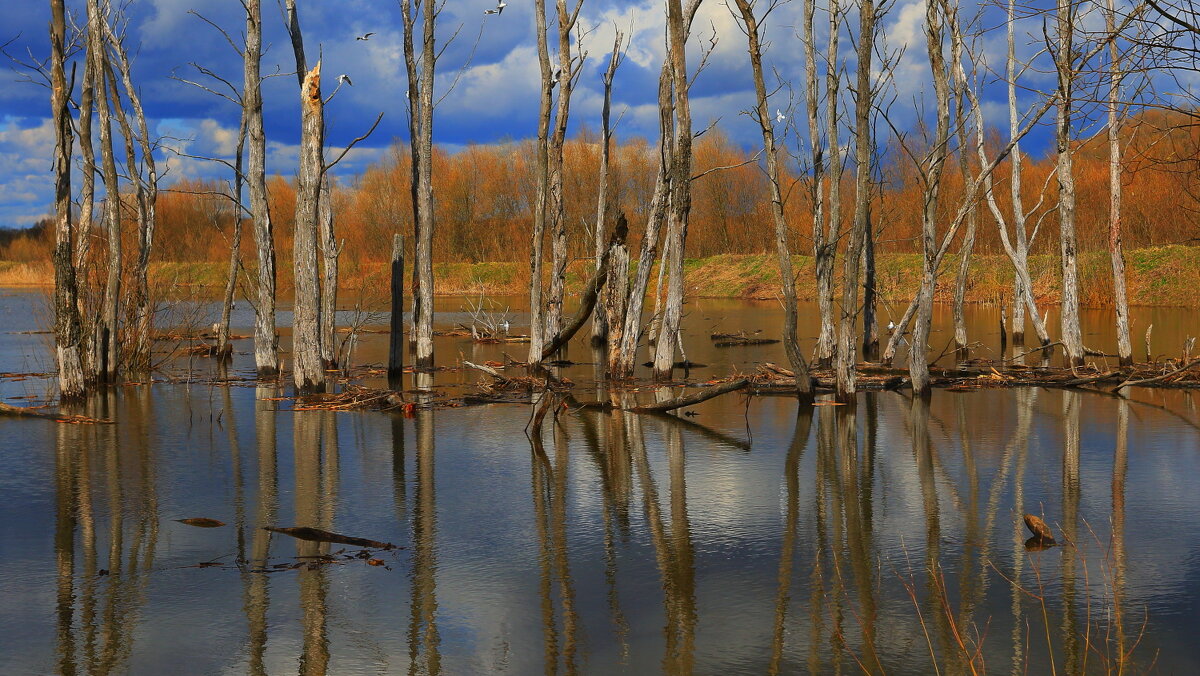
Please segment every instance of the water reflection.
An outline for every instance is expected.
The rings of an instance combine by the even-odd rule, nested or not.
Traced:
[[[184,391],[169,409],[145,387],[94,400],[82,414],[120,420],[118,425],[53,426],[53,508],[47,646],[30,645],[52,658],[24,673],[148,673],[173,650],[201,662],[196,672],[303,673],[734,673],[941,672],[1082,673],[1159,663],[1186,672],[1193,658],[1140,629],[1142,611],[1171,613],[1157,593],[1188,574],[1193,533],[1179,528],[1180,549],[1155,536],[1152,520],[1166,513],[1134,487],[1148,478],[1133,459],[1133,437],[1176,423],[1179,415],[1129,401],[1077,392],[1026,390],[914,398],[894,393],[865,394],[858,407],[803,407],[786,398],[700,406],[696,417],[556,408],[537,437],[520,439],[526,409],[514,407],[437,412],[418,408],[413,417],[280,410],[275,387]],[[309,526],[403,543],[384,567],[320,564],[342,546],[294,540],[262,530],[277,525]],[[1027,552],[1021,514],[1041,514],[1060,536],[1060,547]],[[1192,445],[1161,446],[1143,461],[1188,468],[1195,429],[1181,424],[1174,432]],[[1127,559],[1138,544],[1140,557],[1175,551],[1174,567],[1150,574]],[[202,515],[227,517],[230,528],[202,531],[172,524],[173,517]],[[190,626],[206,645],[161,642],[163,617],[172,630]],[[1155,496],[1187,514],[1193,497],[1169,483]],[[412,382],[418,402],[433,385],[423,373]],[[620,407],[631,394],[603,392]],[[180,428],[187,446],[170,446]]]

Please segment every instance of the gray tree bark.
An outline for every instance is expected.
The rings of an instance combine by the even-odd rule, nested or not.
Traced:
[[[837,344],[834,301],[834,269],[842,222],[841,205],[841,179],[843,163],[839,138],[840,124],[839,102],[841,94],[840,39],[842,12],[838,0],[829,0],[829,37],[826,55],[826,122],[827,128],[825,146],[829,149],[828,168],[828,202],[824,224],[818,217],[822,190],[819,173],[814,173],[814,201],[818,203],[814,211],[814,262],[820,323],[816,352],[816,360],[825,367],[833,365]],[[814,172],[821,167],[819,131],[815,131],[817,119],[815,57],[810,53],[815,51],[810,16],[805,22],[806,68],[808,68],[810,133],[814,159]]]
[[[806,360],[800,348],[797,333],[798,307],[788,234],[788,227],[784,213],[778,154],[763,74],[762,55],[758,20],[755,16],[752,0],[735,0],[747,38],[756,98],[756,104],[752,116],[758,122],[763,140],[772,206],[776,243],[784,302],[785,316],[782,334],[784,346],[795,375],[797,395],[803,400],[811,401],[814,394]]]
[[[856,401],[856,343],[857,296],[862,247],[866,234],[871,187],[870,182],[870,116],[873,108],[872,97],[871,66],[878,8],[874,0],[862,0],[859,11],[860,21],[857,51],[855,104],[855,140],[856,186],[854,222],[844,260],[843,291],[836,355],[836,372],[835,395],[839,402],[853,405]],[[837,149],[836,139],[830,139],[831,148]],[[834,207],[831,200],[831,216]]]
[[[1114,300],[1116,317],[1118,356],[1122,366],[1131,366],[1133,362],[1128,310],[1125,270],[1121,239],[1121,220],[1122,178],[1119,104],[1123,74],[1118,42],[1114,39],[1109,42],[1110,58],[1108,104],[1109,178],[1110,198],[1109,221],[1109,248],[1114,284]],[[1116,10],[1114,0],[1107,0],[1106,29],[1111,36],[1116,34]]]
[[[433,276],[432,253],[433,231],[435,227],[432,174],[434,94],[433,90],[437,53],[435,47],[435,24],[441,5],[431,1],[417,2],[422,14],[421,54],[418,59],[415,48],[416,17],[411,0],[401,0],[405,62],[408,78],[408,93],[410,109],[410,144],[413,178],[412,184],[415,240],[414,270],[415,294],[413,330],[416,346],[415,369],[430,369],[434,366],[433,343]]]
[[[550,65],[545,12],[545,0],[535,0],[535,25],[540,74],[539,117],[536,146],[536,193],[533,208],[533,231],[531,237],[530,280],[530,336],[529,363],[539,363],[543,349],[547,325],[543,299],[543,277],[545,233],[550,199],[549,142],[554,82]]]
[[[51,106],[56,138],[54,162],[56,215],[54,260],[55,278],[54,306],[55,312],[55,353],[60,395],[65,400],[81,398],[87,392],[83,366],[81,321],[78,312],[78,293],[71,213],[71,192],[70,183],[73,131],[69,106],[70,94],[65,74],[65,14],[63,0],[51,0],[50,40],[51,44]]]
[[[327,175],[322,181],[322,187],[318,213],[319,227],[319,240],[323,277],[321,287],[320,329],[322,360],[326,369],[335,369],[339,367],[336,339],[336,306],[338,286],[340,247],[337,242],[334,224],[333,196]]]
[[[970,262],[976,238],[978,211],[973,205],[967,215],[967,228],[960,246],[954,297],[952,308],[956,354],[960,360],[969,358],[968,341],[964,309],[966,290],[969,282]],[[955,29],[951,37],[952,43],[953,83],[957,112],[957,130],[959,170],[964,189],[969,184],[971,179],[969,146],[967,142],[967,133],[970,123],[966,110],[968,104],[966,90],[968,86],[965,69],[959,67],[963,46],[961,32]]]
[[[279,372],[278,339],[276,332],[276,257],[273,229],[267,196],[265,159],[266,155],[266,143],[263,120],[263,103],[261,91],[261,65],[262,43],[261,0],[245,0],[246,16],[246,40],[243,54],[244,70],[243,112],[245,118],[248,143],[246,180],[254,231],[257,262],[257,301],[254,305],[255,317],[254,351],[257,374],[261,378],[276,377]]]
[[[1075,227],[1076,205],[1076,192],[1073,174],[1073,150],[1071,146],[1072,104],[1076,76],[1075,63],[1074,23],[1077,16],[1075,0],[1056,0],[1054,53],[1057,87],[1055,131],[1056,151],[1056,177],[1058,184],[1058,209],[1062,283],[1061,335],[1069,366],[1083,365],[1084,351],[1079,318],[1077,244]]]
[[[320,88],[321,66],[320,62],[305,75],[301,95],[302,120],[299,170],[297,180],[293,261],[295,282],[295,298],[293,316],[293,368],[294,384],[299,391],[322,391],[325,387],[325,370],[322,361],[320,326],[321,291],[318,276],[317,242],[320,193],[323,164],[323,101]]]
[[[668,275],[667,295],[654,362],[654,374],[656,378],[671,378],[675,347],[680,338],[679,331],[684,293],[683,266],[689,216],[691,205],[692,130],[688,75],[686,61],[686,39],[691,23],[686,17],[680,0],[667,0],[668,53],[671,64],[671,77],[674,93],[675,136],[670,178],[670,200],[671,210],[668,227],[668,235],[671,239]]]
[[[608,66],[602,78],[604,89],[601,119],[601,140],[597,213],[594,231],[594,253],[597,269],[606,244],[605,240],[609,194],[611,142],[612,132],[610,125],[610,115],[613,83],[616,71],[622,59],[621,51],[624,37],[622,32],[617,30]],[[606,308],[606,312],[597,312],[593,315],[592,330],[592,344],[602,344],[609,332],[610,318],[607,309],[613,306],[610,298],[613,293],[626,293],[626,285],[623,278],[617,285],[611,284],[615,281],[610,273],[609,279],[602,292],[601,305]],[[625,267],[620,269],[621,274],[627,276],[628,268],[628,252],[626,247],[624,258]],[[619,254],[615,254],[609,266],[618,263]]]
[[[103,216],[107,250],[107,266],[103,297],[94,323],[93,356],[92,360],[98,381],[109,383],[116,381],[119,366],[118,343],[122,256],[122,246],[120,234],[120,202],[118,177],[113,149],[112,128],[112,103],[109,98],[107,59],[107,51],[104,47],[103,23],[107,20],[97,0],[88,0],[88,39],[90,43],[89,56],[97,88],[96,99],[100,141],[101,171],[106,191]]]
[[[240,249],[242,233],[243,204],[242,199],[243,177],[243,159],[247,132],[246,125],[246,118],[244,111],[239,126],[238,142],[235,151],[233,189],[233,231],[230,249],[230,260],[223,300],[221,317],[217,327],[217,356],[222,360],[230,358],[232,354],[232,346],[230,340],[231,315],[234,305],[237,280],[240,261]]]

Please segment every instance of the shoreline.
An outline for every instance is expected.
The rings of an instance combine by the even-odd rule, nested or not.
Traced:
[[[1200,308],[1200,247],[1176,245],[1125,251],[1130,306]],[[727,254],[685,261],[686,293],[693,298],[759,300],[778,299],[779,278],[774,254]],[[435,263],[435,295],[445,297],[522,296],[528,293],[529,270],[524,262]],[[155,262],[151,268],[152,284],[167,295],[217,296],[223,288],[226,263]],[[1013,276],[1006,256],[987,254],[973,256],[965,302],[972,305],[1010,303]],[[879,296],[899,303],[913,297],[919,284],[922,260],[919,254],[880,254],[877,259],[877,281]],[[383,302],[389,266],[386,262],[343,262],[340,302]],[[1112,308],[1112,281],[1108,252],[1080,253],[1080,303],[1087,308]],[[23,289],[49,288],[53,285],[53,271],[49,262],[0,261],[0,288]],[[1060,275],[1057,255],[1030,256],[1030,272],[1038,305],[1057,305],[1060,301]],[[958,257],[946,255],[934,300],[940,303],[951,303]],[[573,293],[581,289],[591,268],[591,260],[577,260],[567,268],[567,289]],[[292,287],[291,264],[287,261],[279,261],[279,296],[289,296]],[[797,279],[813,279],[813,259],[808,256],[794,256]],[[800,301],[815,301],[815,284],[799,284]],[[836,266],[834,283],[840,286],[840,266]]]

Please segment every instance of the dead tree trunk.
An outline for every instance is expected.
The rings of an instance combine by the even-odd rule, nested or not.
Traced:
[[[1055,137],[1057,154],[1056,177],[1058,184],[1058,209],[1062,283],[1061,335],[1068,362],[1071,366],[1082,365],[1084,361],[1084,350],[1079,318],[1077,244],[1075,227],[1076,205],[1076,192],[1073,174],[1073,150],[1071,144],[1072,107],[1073,91],[1076,77],[1074,33],[1077,14],[1075,0],[1056,0],[1054,53],[1057,82]]]
[[[321,287],[320,331],[321,343],[321,358],[326,369],[335,369],[339,367],[336,340],[336,306],[338,285],[340,248],[337,242],[334,224],[333,196],[327,175],[323,180],[318,214],[319,226],[319,238],[323,277]]]
[[[927,2],[925,28],[935,100],[936,127],[931,149],[925,159],[922,179],[924,186],[922,213],[922,243],[923,259],[921,285],[918,295],[909,356],[909,371],[914,395],[926,395],[931,388],[927,357],[928,341],[932,318],[933,299],[937,275],[937,256],[938,246],[936,226],[942,174],[948,154],[950,120],[948,75],[943,50],[945,19],[949,10],[944,10],[940,1]]]
[[[1111,39],[1109,44],[1110,58],[1108,104],[1109,182],[1110,199],[1109,220],[1109,251],[1113,273],[1118,352],[1121,365],[1128,367],[1133,363],[1128,312],[1128,305],[1124,263],[1121,239],[1121,201],[1122,197],[1121,174],[1120,116],[1118,108],[1123,74],[1119,48],[1116,39]],[[1116,11],[1114,0],[1107,0],[1106,29],[1110,35],[1115,35]]]
[[[95,353],[92,360],[99,381],[109,383],[116,381],[120,361],[117,352],[120,309],[122,250],[120,227],[120,197],[117,171],[113,149],[112,128],[112,103],[109,98],[107,51],[104,47],[103,24],[108,19],[102,12],[98,0],[88,0],[88,22],[89,58],[93,59],[93,72],[97,89],[96,98],[100,143],[101,171],[106,191],[103,216],[107,251],[107,266],[103,297],[94,326],[93,349]]]
[[[132,130],[126,115],[121,111],[119,118],[128,150],[129,163],[128,172],[136,187],[138,223],[138,256],[135,269],[134,308],[134,345],[130,366],[140,372],[149,371],[153,321],[153,301],[149,290],[148,272],[156,225],[158,185],[158,173],[153,151],[154,141],[151,137],[138,90],[133,84],[130,60],[122,39],[115,33],[110,22],[104,22],[104,29],[113,54],[117,59],[117,65],[126,97],[132,109],[137,129]],[[132,148],[135,137],[141,154],[141,169],[137,168]],[[114,90],[114,107],[118,98]]]
[[[840,142],[840,121],[839,102],[841,94],[840,39],[842,12],[838,0],[829,0],[829,36],[826,55],[826,121],[827,129],[824,147],[829,149],[827,181],[828,185],[828,202],[824,218],[827,224],[820,219],[822,198],[821,147],[817,122],[817,87],[814,39],[812,35],[812,5],[806,7],[805,35],[806,65],[809,86],[808,105],[814,169],[814,221],[813,230],[814,262],[820,323],[816,352],[817,362],[824,366],[833,366],[837,344],[837,335],[835,327],[834,284],[834,273],[838,243],[841,236],[841,178],[843,163]]]
[[[674,350],[680,339],[679,331],[684,293],[683,265],[691,201],[692,133],[688,75],[686,63],[686,39],[690,22],[686,17],[680,0],[667,0],[668,53],[671,64],[671,78],[674,95],[675,134],[670,183],[670,200],[671,210],[668,229],[671,250],[668,265],[668,289],[654,362],[655,378],[670,378],[674,359]]]
[[[778,155],[764,80],[758,20],[755,16],[751,0],[735,0],[747,38],[756,98],[756,105],[751,115],[759,125],[763,140],[772,206],[772,210],[784,303],[785,315],[782,335],[785,349],[794,372],[797,392],[800,398],[811,401],[813,397],[813,390],[807,362],[800,348],[797,333],[798,307],[788,234],[788,226],[785,218]]]
[[[537,363],[543,350],[546,323],[543,298],[543,275],[545,231],[549,205],[550,180],[549,171],[549,143],[554,81],[552,77],[546,33],[545,0],[535,0],[535,25],[540,73],[539,118],[536,147],[536,193],[533,208],[533,231],[531,236],[530,329],[529,363]]]
[[[877,278],[875,248],[875,235],[870,203],[868,203],[868,214],[863,249],[863,359],[870,361],[877,359],[879,352],[878,305]]]
[[[393,236],[391,267],[391,305],[388,370],[389,385],[394,389],[400,389],[400,384],[403,374],[403,357],[405,348],[403,315],[404,309],[404,245],[403,236],[397,233]]]
[[[566,0],[556,0],[556,12],[558,27],[558,51],[559,62],[554,75],[558,89],[553,132],[549,146],[550,200],[549,213],[551,226],[552,263],[547,302],[546,337],[551,338],[562,329],[566,273],[568,258],[568,245],[563,178],[564,162],[563,150],[565,145],[571,100],[576,80],[576,68],[582,64],[583,54],[577,59],[571,55],[571,34],[584,0],[576,0],[574,10],[568,11]]]
[[[72,121],[69,107],[70,93],[65,73],[65,14],[63,0],[52,0],[50,33],[51,49],[51,106],[56,139],[54,160],[56,217],[54,258],[55,280],[54,306],[55,312],[55,353],[60,395],[63,400],[77,399],[85,395],[86,385],[83,366],[81,321],[78,312],[78,292],[71,217],[71,195],[70,182],[73,135]]]
[[[320,313],[321,293],[318,277],[317,241],[318,237],[318,216],[323,158],[323,101],[320,88],[321,66],[319,61],[316,66],[305,75],[301,95],[302,120],[299,170],[297,180],[293,266],[295,282],[295,297],[293,317],[293,374],[296,388],[301,391],[322,391],[325,387],[325,372],[321,357]]]
[[[232,238],[230,244],[230,260],[223,300],[221,317],[217,327],[217,356],[223,360],[232,357],[232,345],[230,341],[231,316],[234,305],[240,258],[240,252],[242,233],[243,205],[242,197],[243,179],[243,160],[246,137],[246,117],[244,112],[240,121],[238,141],[235,151],[233,189],[232,199],[233,205],[233,221]]]
[[[278,339],[276,332],[276,254],[271,217],[267,195],[265,166],[266,152],[261,84],[262,29],[260,0],[246,0],[246,39],[243,55],[244,75],[243,107],[248,143],[246,181],[253,224],[257,260],[254,346],[256,370],[259,378],[270,378],[279,375]]]
[[[965,297],[969,280],[971,258],[976,238],[978,211],[973,205],[967,215],[967,228],[960,246],[953,304],[953,317],[956,354],[959,360],[964,360],[969,357],[968,342],[964,309]],[[954,79],[954,95],[957,111],[957,122],[958,158],[960,174],[964,190],[970,182],[970,157],[967,140],[967,129],[970,123],[966,112],[967,100],[966,87],[970,85],[966,80],[966,70],[957,66],[963,48],[961,35],[956,30],[952,36],[952,56]]]
[[[610,119],[612,89],[616,71],[622,60],[623,32],[617,31],[608,66],[602,78],[604,89],[601,119],[602,120],[597,215],[594,230],[594,255],[596,259],[596,269],[599,269],[599,261],[604,252],[609,194],[611,140],[612,134]],[[607,309],[613,306],[609,298],[616,292],[625,293],[625,284],[612,285],[613,277],[610,273],[608,283],[604,287],[600,301],[606,312],[596,312],[593,316],[592,329],[592,343],[596,345],[602,344],[609,332],[611,324]],[[621,274],[628,276],[628,254],[626,249],[624,260],[625,267],[621,269]],[[613,258],[609,266],[619,262]]]
[[[408,88],[410,111],[410,147],[413,171],[413,203],[415,236],[414,275],[416,288],[413,320],[416,346],[415,368],[430,369],[434,366],[433,343],[433,275],[432,254],[433,230],[435,226],[432,175],[433,89],[437,52],[435,48],[435,29],[436,17],[444,5],[432,2],[417,2],[422,15],[421,55],[417,57],[415,49],[415,19],[412,0],[401,0],[401,7],[404,37],[404,55],[408,77]]]
[[[843,291],[836,356],[836,399],[849,405],[856,402],[856,334],[857,304],[861,251],[866,234],[871,187],[870,164],[870,117],[873,109],[872,98],[871,65],[875,40],[875,29],[878,9],[874,0],[862,0],[860,7],[860,21],[857,51],[855,103],[855,140],[856,186],[854,222],[844,260]],[[837,149],[836,139],[830,138],[831,148]],[[831,181],[837,181],[836,176],[831,176]]]
[[[613,240],[609,246],[608,254],[609,258],[607,276],[604,293],[604,311],[607,316],[607,331],[606,340],[607,346],[606,363],[610,378],[620,370],[620,346],[622,341],[628,302],[629,286],[628,278],[629,254],[626,238],[622,236]],[[626,223],[624,213],[618,215],[618,229]]]

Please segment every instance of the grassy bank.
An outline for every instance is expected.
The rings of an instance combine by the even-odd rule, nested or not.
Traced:
[[[1127,280],[1131,305],[1200,307],[1200,247],[1170,246],[1126,251]],[[778,295],[779,278],[774,255],[724,255],[686,261],[687,292],[694,297],[772,299]],[[525,263],[440,263],[435,265],[435,291],[440,295],[522,295],[527,293],[529,272]],[[224,263],[157,263],[152,266],[152,277],[157,288],[188,288],[203,295],[218,293],[224,283]],[[999,303],[1011,296],[1012,273],[1006,256],[973,256],[966,300],[973,303]],[[885,297],[895,299],[912,298],[919,283],[922,257],[916,254],[884,254],[877,259],[879,292]],[[1088,252],[1080,255],[1080,302],[1093,308],[1112,305],[1111,270],[1107,252]],[[355,295],[374,302],[386,294],[388,267],[385,263],[345,263],[341,266],[344,281],[343,302],[353,302]],[[1030,267],[1039,303],[1058,303],[1061,290],[1058,257],[1044,255],[1031,257]],[[53,273],[49,263],[0,262],[0,286],[46,286],[53,283]],[[810,256],[796,256],[795,261],[802,300],[813,300],[813,262]],[[947,256],[937,293],[939,301],[950,301],[958,264],[957,257]],[[590,261],[579,261],[568,268],[568,287],[576,290],[581,288],[590,269]],[[281,260],[279,282],[281,296],[290,296],[291,267]]]

